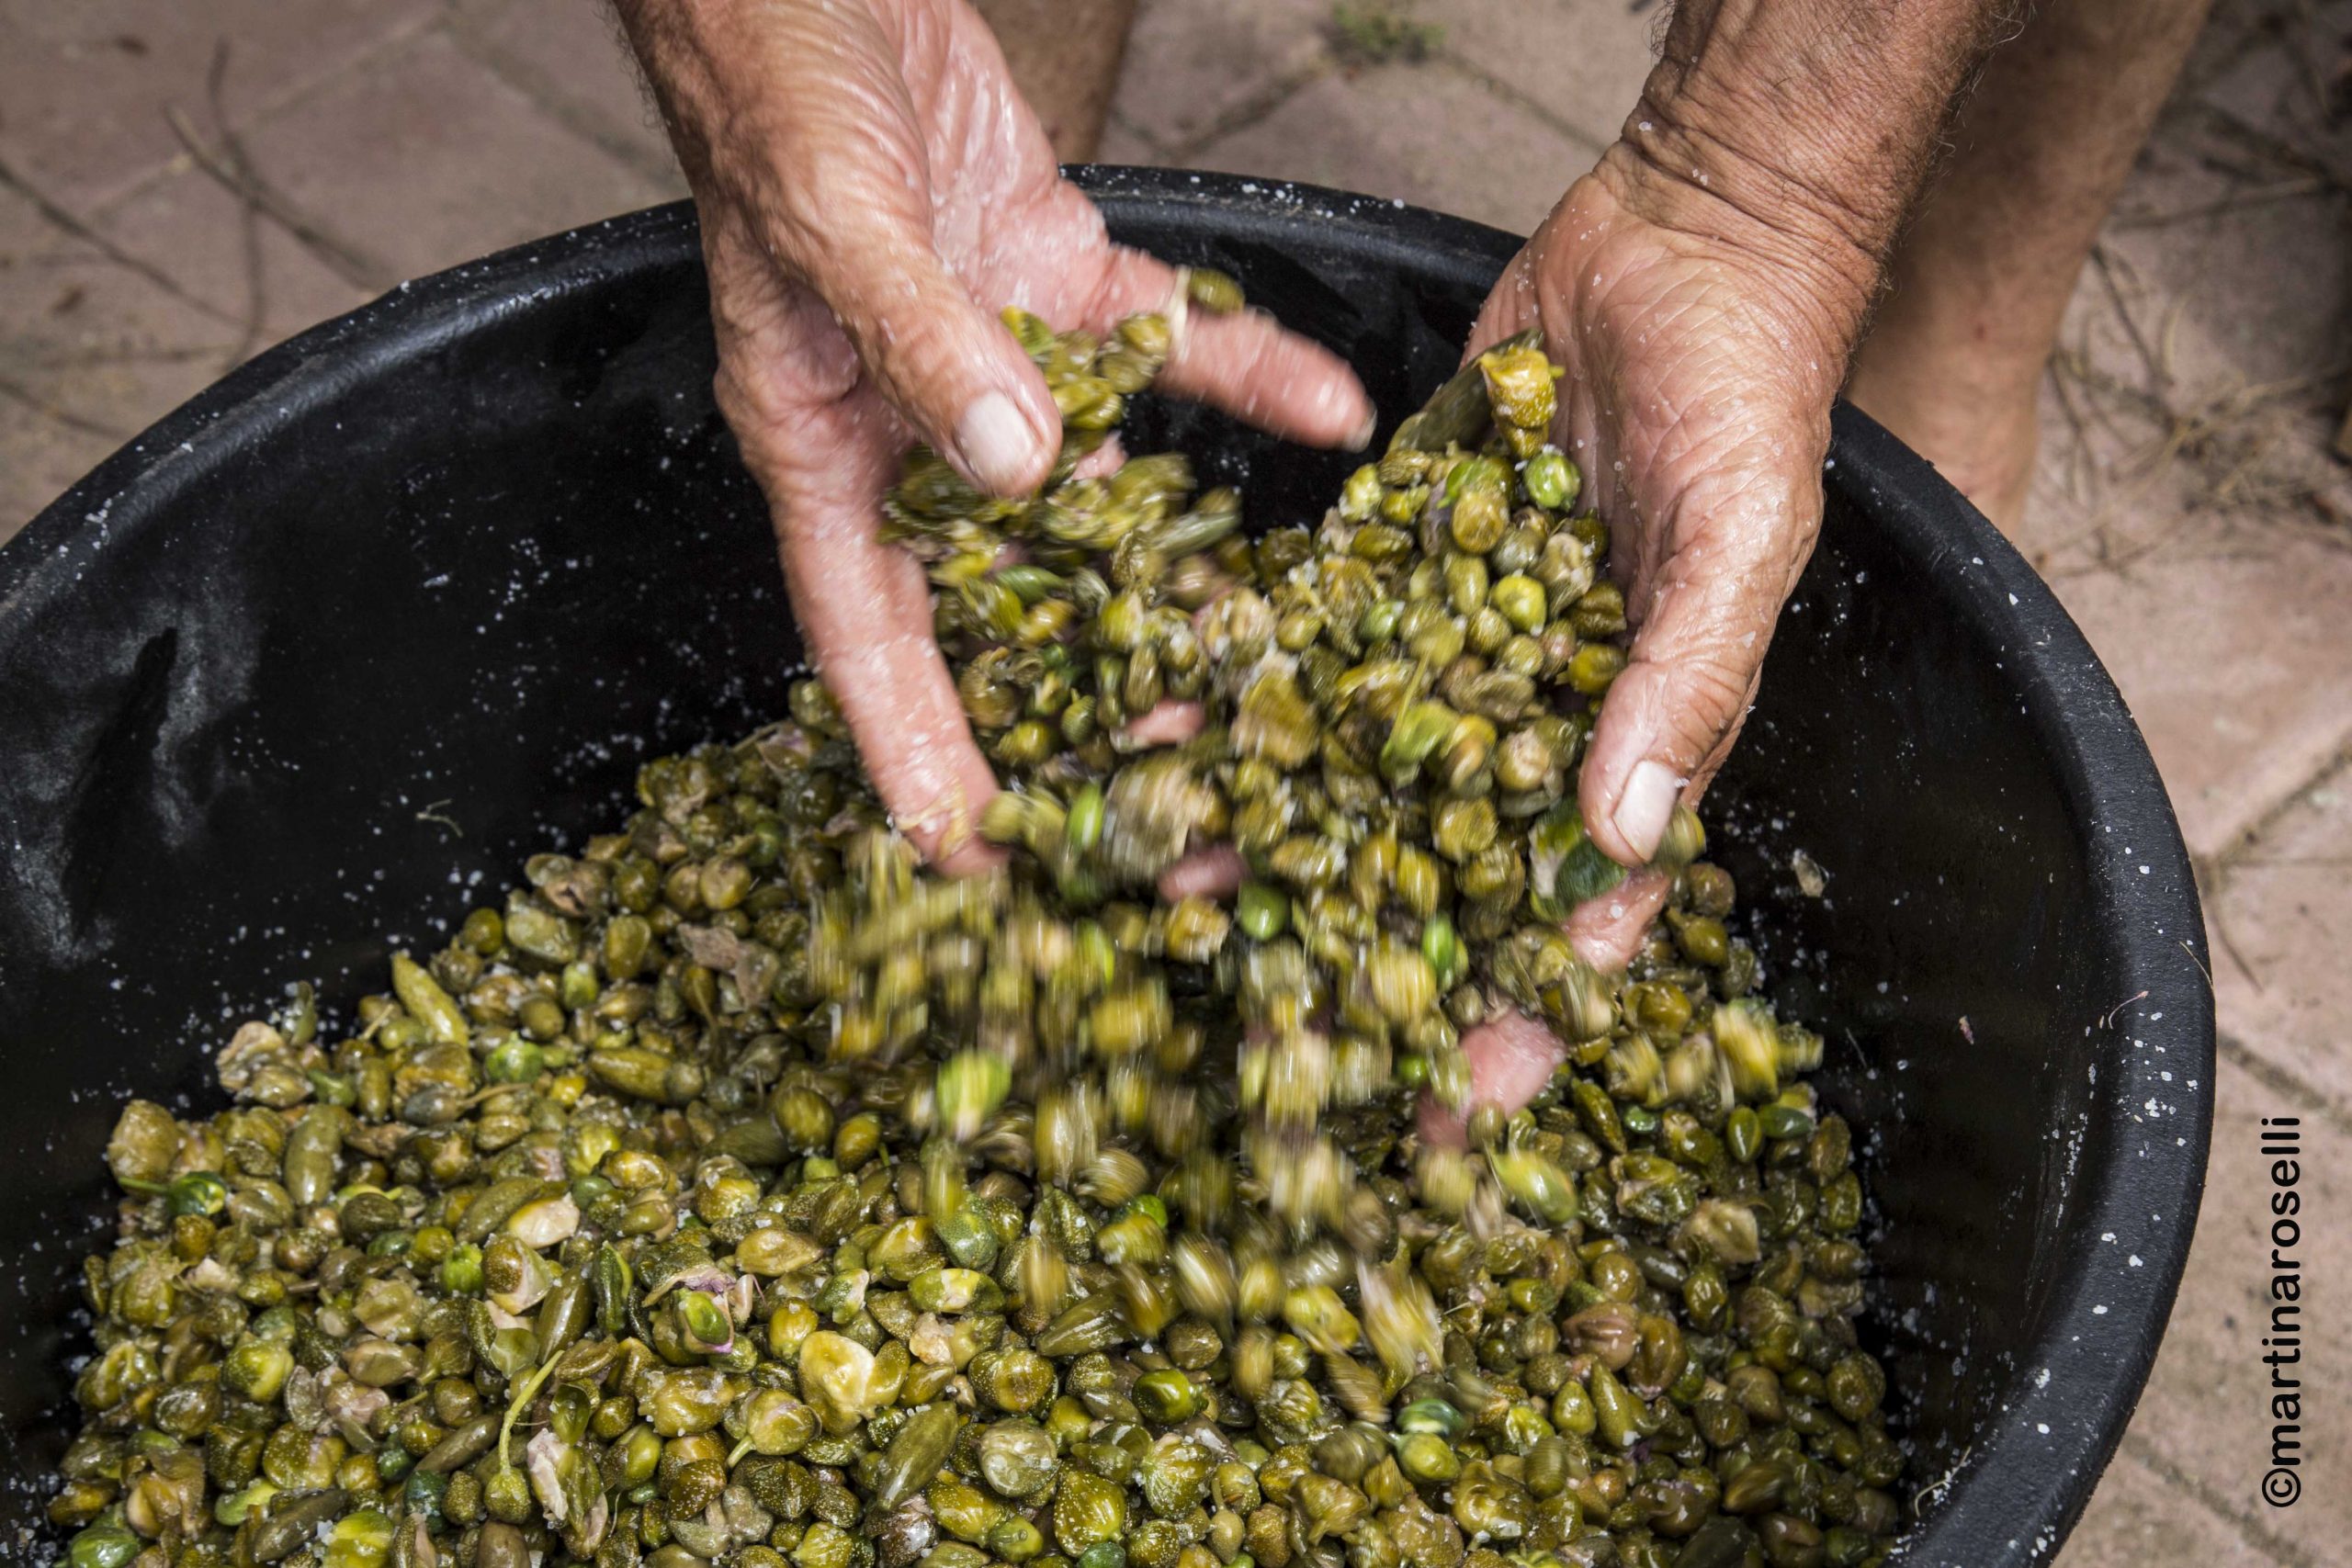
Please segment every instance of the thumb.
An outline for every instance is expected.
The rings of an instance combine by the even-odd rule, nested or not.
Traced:
[[[839,319],[870,377],[914,431],[977,486],[1000,496],[1025,493],[1044,483],[1060,449],[1061,419],[1043,376],[1003,322],[978,306],[933,250],[926,233],[883,221],[873,231],[842,237],[811,271],[810,281]]]
[[[1608,691],[1579,779],[1579,803],[1588,830],[1599,848],[1622,865],[1642,867],[1655,857],[1678,804],[1694,804],[1736,739],[1757,685],[1777,615],[1806,558],[1819,509],[1817,489],[1808,510],[1795,496],[1774,527],[1708,529],[1701,539],[1679,547],[1656,574],[1657,588],[1623,669]]]

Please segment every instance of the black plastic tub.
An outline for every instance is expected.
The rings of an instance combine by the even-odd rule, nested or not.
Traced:
[[[98,1151],[125,1093],[212,1100],[207,1063],[233,1025],[306,976],[337,1007],[379,982],[389,939],[442,931],[533,852],[614,819],[640,759],[777,714],[797,653],[763,513],[713,408],[705,293],[691,212],[673,207],[622,218],[419,282],[259,357],[128,446],[0,551],[0,1134],[8,1201],[0,1207],[0,1558],[34,1557],[45,1475],[68,1433],[70,1362],[87,1344],[74,1280],[110,1201]],[[1863,1136],[1883,1266],[1866,1336],[1889,1361],[1920,1498],[1904,1560],[1977,1568],[2050,1556],[2081,1510],[2135,1405],[2187,1256],[2206,1156],[2214,1036],[2189,862],[2147,751],[2107,674],[2042,583],[1934,471],[1863,417],[1839,411],[1821,546],[1781,629],[1746,739],[1712,799],[1717,853],[1738,874],[1777,999],[1832,1042],[1823,1088]],[[1394,421],[1451,369],[1481,297],[1517,242],[1492,230],[1377,201],[1204,175],[1109,170],[1085,175],[1123,240],[1238,274],[1254,299],[1351,359]],[[1174,441],[1246,490],[1257,524],[1315,516],[1349,460],[1277,446],[1194,409],[1149,405],[1131,446]],[[1826,874],[1826,892],[1805,897],[1789,867],[1800,849]]]

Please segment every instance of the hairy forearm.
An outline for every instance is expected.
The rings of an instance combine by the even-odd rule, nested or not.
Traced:
[[[1679,0],[1664,39],[1662,54],[1604,167],[1623,186],[1628,204],[1655,220],[1759,250],[1815,295],[1850,342],[1876,293],[1889,251],[1928,173],[1955,102],[1988,49],[2023,8],[2023,0]]]
[[[690,181],[699,190],[710,180],[715,160],[709,140],[715,124],[723,122],[722,91],[715,66],[744,51],[729,34],[741,26],[741,6],[729,0],[608,0]]]

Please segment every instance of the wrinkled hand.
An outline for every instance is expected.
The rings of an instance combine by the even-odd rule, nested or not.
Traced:
[[[993,37],[962,0],[623,0],[623,17],[657,92],[697,200],[713,300],[719,403],[770,502],[795,615],[888,807],[922,850],[948,870],[972,870],[991,855],[970,831],[997,781],[975,743],[933,633],[929,587],[916,560],[877,538],[878,504],[911,442],[928,442],[978,486],[1003,495],[1031,491],[1046,478],[1059,446],[1060,420],[1045,382],[995,314],[1014,304],[1057,326],[1105,331],[1124,315],[1165,307],[1178,283],[1168,265],[1109,242],[1098,210],[1057,172],[1046,133],[1012,85]],[[1370,400],[1341,361],[1258,315],[1192,316],[1158,385],[1215,403],[1276,434],[1324,446],[1369,440]]]
[[[1505,273],[1473,331],[1470,354],[1530,325],[1542,327],[1550,356],[1566,367],[1554,439],[1583,468],[1589,501],[1612,529],[1612,558],[1636,631],[1627,666],[1610,690],[1580,773],[1578,801],[1593,840],[1621,864],[1640,868],[1655,854],[1677,802],[1694,805],[1737,736],[1780,610],[1809,556],[1820,520],[1830,412],[1868,288],[1808,276],[1792,236],[1764,236],[1691,186],[1659,197],[1649,171],[1620,147],[1571,189]],[[1563,1049],[1541,1023],[1514,1017],[1464,1037],[1473,1069],[1473,1103],[1517,1108],[1544,1088]],[[1566,928],[1580,954],[1602,971],[1621,969],[1637,950],[1670,889],[1666,874],[1636,870],[1616,891],[1573,912]],[[1431,1136],[1459,1138],[1458,1124],[1431,1110],[1423,1124]]]

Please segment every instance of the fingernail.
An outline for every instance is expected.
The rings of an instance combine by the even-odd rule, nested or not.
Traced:
[[[958,423],[956,436],[958,449],[970,474],[991,491],[1006,494],[1024,489],[1037,464],[1038,437],[1012,399],[1002,391],[989,391],[967,406]]]
[[[1645,862],[1655,855],[1671,818],[1680,790],[1680,782],[1667,765],[1655,760],[1644,760],[1632,772],[1612,818],[1613,825],[1639,858]]]
[[[1347,439],[1346,449],[1352,452],[1361,452],[1368,448],[1376,432],[1378,416],[1376,411],[1369,411],[1365,415],[1362,423]]]

